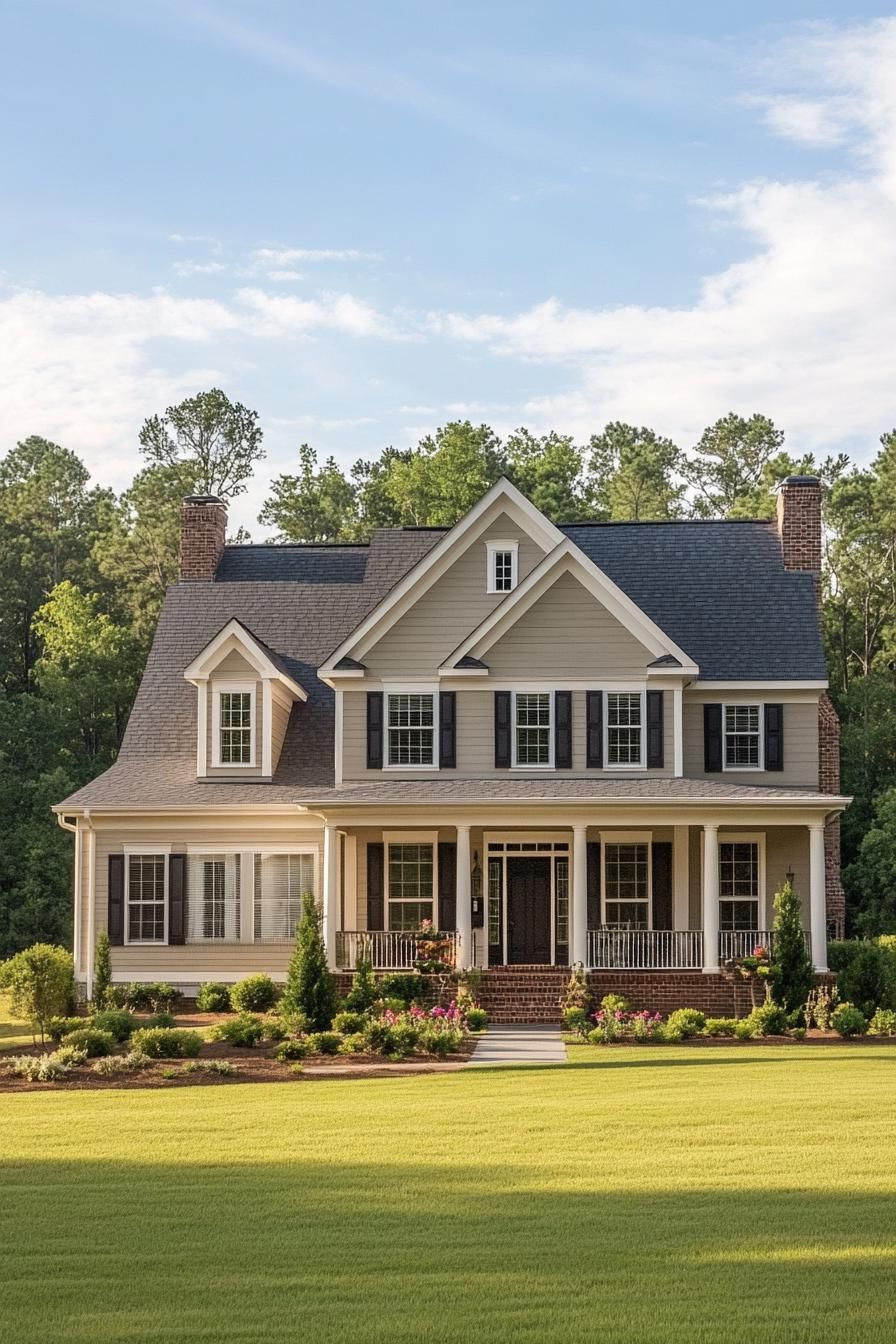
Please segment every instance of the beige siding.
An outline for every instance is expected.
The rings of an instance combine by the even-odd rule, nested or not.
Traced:
[[[569,573],[565,573],[499,640],[481,655],[495,677],[529,678],[542,676],[556,678],[593,677],[598,686],[602,675],[642,676],[654,656]]]
[[[214,667],[214,678],[219,679],[226,679],[255,680],[257,676],[256,670],[242,654],[237,649],[233,649]]]
[[[807,827],[762,827],[720,827],[718,834],[720,844],[729,836],[736,834],[765,834],[765,884],[759,919],[760,928],[771,929],[773,921],[773,897],[782,885],[789,868],[794,872],[794,885],[802,900],[803,910],[803,927],[809,928],[809,837]],[[689,870],[689,908],[691,928],[702,928],[702,829],[698,825],[690,829]]]
[[[451,567],[381,639],[363,655],[363,661],[375,677],[433,677],[441,663],[507,595],[487,593],[487,540],[519,540],[518,576],[521,581],[544,557],[544,552],[504,514],[482,534],[476,538]]]
[[[271,726],[272,738],[272,772],[276,772],[289,720],[291,709],[291,702],[274,686],[272,692],[272,722]]]
[[[457,769],[444,772],[454,778],[508,777],[508,770],[494,770],[494,692],[488,688],[457,691]],[[368,771],[366,767],[366,692],[345,692],[343,703],[343,777],[345,781],[389,777],[393,772]],[[586,770],[586,691],[572,691],[573,717],[573,770],[552,772],[560,776],[585,775],[590,778],[617,778],[630,776],[630,770]],[[664,769],[647,771],[651,778],[671,775],[673,771],[673,695],[667,691],[664,695]],[[514,772],[542,775],[544,771]],[[421,772],[421,777],[434,777],[431,772]]]
[[[784,770],[772,772],[746,771],[724,771],[725,781],[750,785],[766,784],[811,786],[815,790],[818,786],[818,703],[788,701],[770,692],[764,696],[730,694],[729,703],[783,702],[784,756]],[[718,774],[707,774],[704,768],[703,702],[723,703],[720,694],[701,693],[699,698],[686,692],[683,708],[684,775],[689,778],[718,779]]]

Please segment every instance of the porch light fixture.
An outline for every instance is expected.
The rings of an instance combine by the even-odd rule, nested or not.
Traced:
[[[789,866],[787,871],[785,875],[786,882],[793,888],[795,874],[791,866]]]
[[[471,896],[473,901],[481,900],[482,894],[482,879],[483,875],[478,850],[474,852],[472,869],[471,870]]]

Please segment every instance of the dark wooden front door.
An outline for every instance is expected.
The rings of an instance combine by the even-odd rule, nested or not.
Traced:
[[[512,964],[550,964],[551,956],[550,918],[551,914],[550,885],[550,858],[507,857],[507,874],[508,962]]]

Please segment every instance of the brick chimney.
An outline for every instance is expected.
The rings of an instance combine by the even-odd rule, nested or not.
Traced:
[[[816,476],[790,476],[779,485],[777,497],[777,523],[782,545],[784,567],[788,570],[809,571],[819,576],[822,563],[821,484]]]
[[[210,581],[214,576],[225,545],[227,505],[217,497],[205,495],[187,496],[182,503],[181,518],[180,581]]]

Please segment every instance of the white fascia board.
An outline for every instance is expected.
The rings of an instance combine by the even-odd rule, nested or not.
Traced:
[[[655,657],[668,654],[678,659],[680,666],[674,669],[675,675],[696,676],[699,670],[696,664],[602,571],[569,539],[565,538],[468,637],[451,655],[446,665],[450,665],[468,655],[479,657],[497,642],[536,601],[550,589],[563,572],[571,572],[595,598]]]
[[[274,664],[265,650],[242,624],[236,618],[232,618],[184,671],[184,679],[194,684],[210,679],[229,644],[235,644],[261,678],[279,682],[296,700],[307,701],[308,694],[303,687]]]
[[[742,691],[750,690],[755,691],[824,690],[829,686],[828,680],[733,680],[729,681],[715,680],[703,680],[698,678],[694,680],[692,690]]]
[[[449,567],[452,560],[468,537],[472,540],[502,511],[517,519],[529,537],[547,553],[565,541],[564,536],[508,479],[501,477],[482,498],[403,578],[329,657],[317,673],[323,680],[336,674],[335,664],[344,656],[361,657]]]

